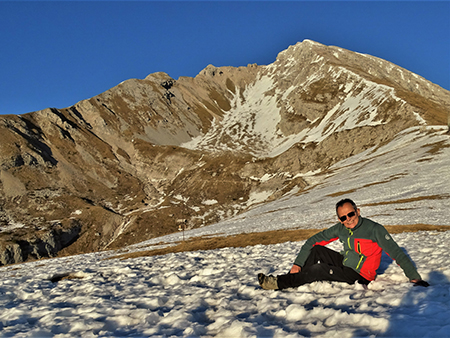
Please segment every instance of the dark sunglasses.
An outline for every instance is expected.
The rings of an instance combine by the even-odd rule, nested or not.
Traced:
[[[346,215],[344,215],[340,217],[339,218],[341,222],[345,222],[347,219],[348,216],[350,218],[355,216],[357,214],[355,213],[357,212],[353,211],[351,212]]]

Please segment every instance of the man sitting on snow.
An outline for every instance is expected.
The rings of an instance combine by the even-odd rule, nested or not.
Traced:
[[[360,210],[351,199],[343,199],[336,204],[336,211],[339,223],[309,238],[302,247],[289,273],[277,276],[258,274],[259,283],[263,289],[284,289],[318,281],[335,281],[340,282],[368,284],[376,278],[376,271],[379,267],[383,249],[401,267],[410,281],[420,286],[430,286],[427,282],[422,280],[413,263],[393,239],[383,226],[366,218],[360,217]],[[343,243],[344,249],[340,254],[324,246],[338,239]]]

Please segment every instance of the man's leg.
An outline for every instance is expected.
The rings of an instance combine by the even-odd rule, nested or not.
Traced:
[[[340,254],[332,250],[322,246],[315,246],[312,251],[300,273],[281,275],[277,277],[278,289],[283,289],[291,287],[296,287],[305,284],[317,281],[333,281],[344,282],[352,284],[359,280],[362,284],[370,282],[366,280],[353,269],[343,266],[342,262],[343,258]]]
[[[334,266],[343,266],[342,262],[344,257],[339,253],[324,246],[316,245],[312,249],[303,267],[308,267],[319,263]]]

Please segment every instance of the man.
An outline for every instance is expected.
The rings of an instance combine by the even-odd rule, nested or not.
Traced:
[[[351,199],[343,199],[336,204],[336,211],[339,223],[309,238],[302,247],[289,273],[284,275],[274,276],[266,276],[262,273],[258,274],[259,283],[263,289],[282,289],[298,286],[317,281],[330,281],[345,282],[351,284],[358,282],[362,284],[369,284],[376,276],[376,271],[379,267],[383,250],[400,265],[408,279],[416,285],[428,287],[428,283],[422,280],[413,263],[393,239],[382,225],[360,216],[360,210]],[[324,246],[337,239],[341,241],[344,247],[340,254]]]

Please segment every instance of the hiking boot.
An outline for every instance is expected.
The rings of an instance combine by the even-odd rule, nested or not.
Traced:
[[[258,276],[258,280],[261,287],[266,290],[278,290],[277,277],[275,277],[272,275],[267,276],[261,273],[259,273]]]

